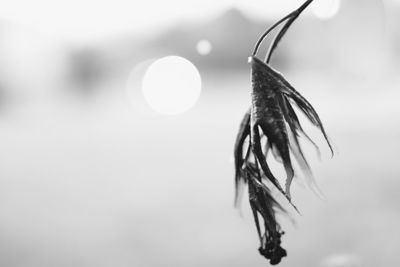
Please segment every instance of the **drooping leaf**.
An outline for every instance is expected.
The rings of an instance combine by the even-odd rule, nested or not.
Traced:
[[[290,189],[294,174],[291,157],[293,154],[306,176],[308,183],[312,189],[319,192],[312,174],[311,169],[302,150],[299,139],[303,136],[313,144],[319,153],[318,147],[304,131],[292,104],[297,106],[311,123],[320,129],[332,152],[333,150],[319,116],[309,102],[287,82],[283,75],[272,68],[269,64],[270,59],[278,44],[292,24],[313,0],[306,0],[300,7],[275,23],[264,33],[256,43],[254,51],[250,58],[252,87],[251,98],[251,107],[242,120],[235,144],[234,152],[235,160],[235,204],[239,201],[242,189],[247,184],[250,204],[260,242],[259,252],[273,265],[277,264],[287,255],[286,250],[281,247],[281,238],[284,233],[281,228],[276,218],[277,211],[284,212],[282,205],[270,194],[274,188],[284,195],[291,205],[297,210],[291,200]],[[286,172],[286,182],[284,190],[272,172],[267,161],[267,157],[270,150],[278,162],[282,164]],[[272,42],[266,57],[266,63],[257,58],[256,54],[265,37],[283,22],[285,23]]]

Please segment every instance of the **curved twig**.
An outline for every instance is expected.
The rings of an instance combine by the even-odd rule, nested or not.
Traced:
[[[286,33],[289,28],[292,24],[298,17],[307,7],[307,6],[313,2],[313,0],[308,0],[298,9],[297,9],[281,29],[275,37],[268,51],[265,61],[267,64],[271,61],[272,54],[277,47],[280,41]]]
[[[274,40],[273,44],[274,46],[275,47],[271,50],[272,46],[268,54],[273,52],[273,51],[287,30],[293,22],[313,0],[307,0],[306,2],[302,4],[299,8],[293,11],[292,12],[281,19],[273,25],[265,32],[261,35],[256,44],[253,52],[252,56],[256,56],[257,53],[260,46],[262,42],[268,34],[283,22],[288,19],[290,20],[284,25],[284,26],[281,30],[278,35]],[[270,58],[270,55],[266,57]]]

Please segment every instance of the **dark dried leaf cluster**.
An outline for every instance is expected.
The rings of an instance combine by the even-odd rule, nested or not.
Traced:
[[[332,150],[321,121],[317,113],[308,101],[287,82],[283,76],[256,57],[251,57],[250,61],[252,68],[252,103],[251,107],[242,120],[236,141],[234,153],[236,174],[235,178],[236,188],[236,199],[238,197],[241,184],[248,184],[250,203],[260,237],[261,245],[259,250],[261,254],[270,260],[271,264],[277,264],[287,253],[280,246],[282,232],[275,218],[275,210],[284,210],[272,196],[263,180],[269,180],[287,199],[291,203],[290,189],[294,174],[291,157],[292,153],[310,180],[310,185],[316,187],[313,183],[312,173],[302,151],[299,140],[301,134],[315,145],[303,130],[292,105],[296,105],[314,125],[320,129]],[[267,155],[271,152],[283,165],[287,174],[285,189],[282,188],[277,179],[272,173],[267,162]],[[264,223],[264,234],[261,233],[258,214],[262,216]],[[267,139],[263,143],[262,139]]]
[[[320,129],[333,153],[332,147],[319,117],[310,103],[278,72],[255,56],[260,42],[266,35],[265,33],[257,43],[255,51],[250,59],[252,87],[251,98],[251,106],[245,115],[241,123],[234,148],[235,163],[236,205],[243,185],[247,184],[250,204],[252,210],[260,241],[259,253],[269,260],[272,265],[278,264],[287,253],[281,246],[281,238],[283,232],[276,219],[276,211],[285,211],[280,204],[275,200],[268,185],[271,184],[283,194],[293,207],[297,210],[291,201],[290,188],[294,176],[294,172],[291,155],[293,155],[306,175],[311,188],[317,190],[309,165],[304,155],[299,142],[299,137],[303,136],[307,139],[318,149],[314,142],[306,134],[303,129],[292,105],[297,106],[311,123]],[[267,63],[279,41],[293,22],[312,0],[309,0],[298,9],[270,28],[267,32],[286,19],[288,20],[274,41],[267,56]],[[284,189],[279,183],[277,178],[272,174],[267,161],[267,157],[270,151],[277,160],[283,164],[286,174],[286,183]],[[260,215],[263,219],[260,224]]]

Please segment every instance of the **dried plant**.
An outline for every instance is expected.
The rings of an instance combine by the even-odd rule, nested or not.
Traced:
[[[234,154],[235,158],[235,180],[236,190],[235,203],[238,203],[241,189],[247,184],[250,204],[253,214],[260,241],[259,253],[269,260],[272,265],[278,264],[287,253],[281,246],[281,237],[284,233],[276,219],[276,212],[285,210],[271,194],[271,189],[267,186],[271,184],[281,192],[295,209],[291,199],[290,189],[294,174],[291,158],[292,153],[306,175],[310,186],[316,190],[318,189],[314,181],[310,167],[302,151],[299,141],[300,136],[305,137],[318,149],[314,142],[307,135],[303,129],[292,105],[301,110],[311,123],[320,129],[333,154],[333,150],[318,114],[307,100],[278,72],[272,68],[269,64],[272,55],[284,35],[292,24],[313,0],[308,0],[297,9],[274,24],[260,37],[250,58],[252,87],[251,98],[251,106],[242,120],[235,144]],[[267,162],[267,156],[270,151],[283,164],[286,174],[286,181],[284,190],[276,178],[272,173]],[[273,40],[264,62],[256,56],[261,43],[269,33],[285,21],[285,23]],[[264,229],[262,232],[260,225],[259,214],[262,218]]]

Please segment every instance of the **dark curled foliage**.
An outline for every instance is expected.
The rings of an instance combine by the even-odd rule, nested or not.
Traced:
[[[315,146],[318,152],[318,148],[303,130],[293,105],[299,109],[311,123],[320,129],[332,152],[332,148],[319,116],[312,106],[283,76],[268,64],[272,54],[279,42],[290,26],[299,15],[313,0],[308,0],[298,9],[276,23],[262,35],[257,43],[253,55],[248,59],[251,66],[251,79],[252,83],[251,106],[242,119],[236,140],[234,152],[235,162],[235,184],[236,188],[235,203],[237,204],[244,185],[248,186],[249,200],[260,241],[259,252],[273,265],[277,264],[287,255],[286,250],[281,247],[281,239],[283,232],[276,219],[276,211],[286,212],[271,194],[271,189],[275,188],[282,193],[292,206],[297,210],[291,201],[290,189],[294,174],[291,156],[292,154],[303,170],[311,188],[319,192],[312,176],[312,172],[299,143],[299,137],[303,136]],[[266,57],[266,63],[255,56],[261,42],[270,31],[286,20],[287,21],[275,38]],[[286,183],[283,189],[269,168],[267,157],[270,151],[277,160],[282,163],[286,173]],[[259,216],[263,219],[261,223]]]
[[[255,221],[260,241],[259,253],[271,261],[269,262],[274,265],[279,263],[283,257],[287,255],[285,250],[280,246],[283,233],[280,229],[280,227],[275,218],[275,208],[284,211],[281,205],[272,197],[269,189],[263,184],[259,170],[256,165],[249,163],[243,171],[248,183],[249,200]],[[258,215],[262,216],[265,230],[263,234],[261,232]]]

